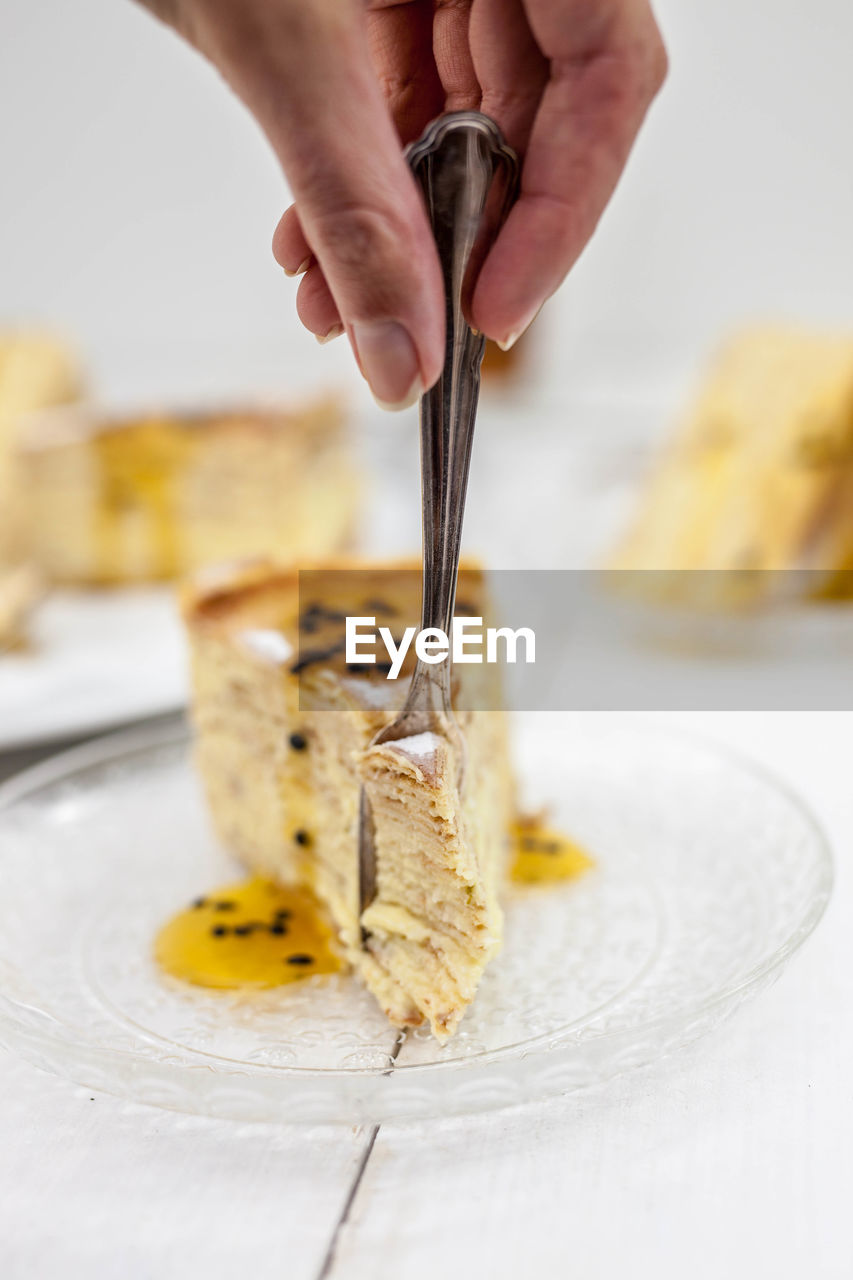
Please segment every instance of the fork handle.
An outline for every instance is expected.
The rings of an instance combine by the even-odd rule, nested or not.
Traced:
[[[473,272],[485,255],[514,198],[518,179],[518,159],[490,118],[476,111],[449,113],[437,118],[406,154],[424,197],[442,269],[446,302],[445,364],[437,384],[420,399],[420,426],[423,515],[423,584],[421,628],[439,628],[449,635],[453,616],[466,492],[480,384],[480,370],[486,339],[468,325],[463,310],[473,283]],[[411,706],[438,691],[441,713],[450,715],[450,657],[436,667],[417,661],[407,702]],[[490,197],[497,176],[503,178],[503,190]]]

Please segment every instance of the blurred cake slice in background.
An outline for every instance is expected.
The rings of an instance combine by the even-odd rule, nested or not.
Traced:
[[[0,330],[0,449],[7,450],[12,447],[17,426],[23,416],[35,410],[74,401],[81,394],[82,378],[76,360],[68,347],[58,339],[46,333]]]
[[[20,330],[0,330],[0,563],[18,558],[23,555],[14,518],[16,505],[13,501],[15,487],[12,475],[12,460],[22,422],[34,411],[72,402],[79,397],[82,387],[82,377],[76,360],[70,349],[57,338],[45,332]]]
[[[22,533],[30,555],[51,581],[69,584],[111,584],[172,579],[212,560],[268,553],[287,561],[339,551],[351,542],[360,486],[346,451],[344,416],[337,401],[324,399],[296,408],[250,408],[192,414],[166,413],[115,419],[82,407],[43,415],[30,421],[15,457]]]
[[[499,947],[503,921],[497,895],[505,872],[514,797],[503,712],[496,709],[458,712],[467,752],[464,786],[460,787],[460,763],[445,741],[431,734],[369,749],[373,734],[391,719],[408,686],[411,664],[392,682],[377,667],[346,665],[343,640],[346,615],[370,615],[397,634],[419,618],[420,572],[411,568],[353,563],[311,576],[310,598],[300,590],[298,574],[261,564],[235,568],[217,580],[208,574],[185,592],[184,611],[190,639],[197,760],[216,827],[225,844],[256,873],[283,883],[307,885],[327,904],[350,963],[396,1026],[428,1024],[439,1041],[449,1038],[473,998],[486,965]],[[365,782],[372,802],[377,866],[377,896],[360,917],[358,870],[359,787]],[[476,612],[485,612],[483,574],[469,568],[460,574],[460,592]]]
[[[42,594],[42,580],[31,564],[20,564],[13,567],[5,567],[0,563],[0,652],[25,646],[27,639],[27,624],[30,614]]]
[[[843,584],[853,563],[853,339],[768,327],[745,332],[729,341],[718,354],[680,428],[646,487],[635,519],[609,567],[620,570],[667,571],[646,579],[646,592],[734,601],[830,590]],[[690,579],[680,571],[727,571]]]

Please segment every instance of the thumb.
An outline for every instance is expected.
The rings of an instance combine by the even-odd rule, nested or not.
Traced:
[[[418,189],[403,156],[400,142],[372,67],[361,7],[338,0],[275,0],[252,0],[228,21],[246,23],[246,10],[253,11],[243,40],[228,39],[223,56],[211,54],[260,123],[276,151],[293,192],[304,235],[320,267],[363,374],[377,399],[390,407],[410,403],[437,380],[444,360],[444,289],[433,238]]]

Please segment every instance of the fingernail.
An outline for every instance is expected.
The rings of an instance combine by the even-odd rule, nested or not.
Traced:
[[[395,402],[389,402],[382,399],[374,393],[374,399],[378,406],[385,411],[394,412],[404,410],[410,407],[418,401],[423,393],[423,388],[419,378],[417,379],[411,390],[410,394],[402,400]]]
[[[393,321],[380,322],[361,322],[353,324],[350,329],[351,342],[361,371],[378,403],[384,407],[396,409],[406,407],[419,398],[422,388],[417,355],[411,339],[403,326]]]
[[[344,327],[340,324],[334,324],[325,335],[314,335],[318,344],[323,345],[332,341],[344,333]]]
[[[503,340],[496,340],[498,347],[505,352],[510,350],[519,339],[529,328],[541,310],[541,304],[529,316],[517,329],[513,331]]]
[[[308,255],[299,265],[296,269],[291,271],[287,267],[283,268],[285,275],[290,278],[293,278],[305,273],[310,265],[312,260],[312,255]]]

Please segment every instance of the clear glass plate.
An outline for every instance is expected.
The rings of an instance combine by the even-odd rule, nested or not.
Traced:
[[[367,994],[348,975],[312,980],[252,996],[201,991],[164,979],[151,960],[151,943],[158,924],[195,895],[232,877],[236,869],[209,829],[182,726],[135,730],[71,751],[22,775],[0,790],[0,1040],[39,1065],[96,1088],[169,1109],[242,1119],[348,1123],[482,1111],[588,1086],[694,1041],[769,983],[816,925],[830,896],[833,865],[821,831],[797,799],[750,764],[702,742],[627,720],[542,713],[519,717],[515,744],[526,802],[550,804],[553,819],[595,856],[595,869],[564,887],[515,888],[508,897],[505,941],[456,1037],[442,1049],[425,1032],[409,1032],[393,1061],[396,1034]]]

